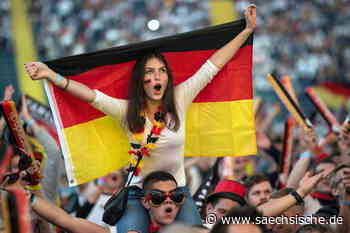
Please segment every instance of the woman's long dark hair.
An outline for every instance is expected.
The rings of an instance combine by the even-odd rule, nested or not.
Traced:
[[[156,58],[163,62],[166,68],[168,77],[168,83],[163,96],[162,101],[162,106],[163,110],[167,117],[170,117],[170,119],[166,119],[168,129],[175,131],[179,130],[180,122],[176,108],[174,96],[174,86],[173,77],[172,73],[164,56],[157,52],[153,52],[137,60],[133,68],[132,75],[129,83],[128,96],[127,122],[129,130],[134,133],[142,131],[144,128],[145,120],[140,114],[146,107],[146,100],[147,96],[144,90],[144,86],[145,66],[147,61],[152,58]]]

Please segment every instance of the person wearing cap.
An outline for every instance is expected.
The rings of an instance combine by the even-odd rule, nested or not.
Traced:
[[[216,222],[217,221],[222,218],[227,212],[233,208],[238,206],[242,206],[246,205],[244,198],[246,190],[245,186],[235,181],[229,180],[222,180],[216,185],[214,192],[208,195],[206,199],[206,209],[205,220],[208,220],[208,217],[215,215]],[[205,221],[205,225],[209,228],[213,227],[214,222]]]

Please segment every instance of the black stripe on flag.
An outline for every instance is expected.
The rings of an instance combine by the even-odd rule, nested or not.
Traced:
[[[213,26],[202,29],[170,36],[132,44],[123,46],[116,47],[89,53],[73,56],[65,57],[60,59],[44,62],[55,71],[65,76],[77,75],[100,66],[116,64],[133,61],[146,54],[153,51],[157,51],[162,53],[167,52],[182,52],[189,51],[212,50],[218,49],[220,48],[240,33],[245,27],[245,19],[236,21],[216,26]],[[252,45],[253,41],[253,35],[251,35],[242,46]]]

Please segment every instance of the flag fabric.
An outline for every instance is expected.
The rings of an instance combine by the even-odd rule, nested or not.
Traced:
[[[313,86],[313,89],[316,93],[325,103],[328,107],[335,110],[345,106],[350,98],[350,87],[347,85],[341,83],[331,82],[325,82],[321,84],[316,86]]]
[[[236,156],[256,154],[256,145],[253,106],[252,67],[252,54],[253,36],[251,35],[235,56],[217,75],[209,85],[201,91],[192,104],[186,117],[185,156]],[[149,52],[154,51],[161,52],[166,58],[173,72],[175,85],[184,81],[196,72],[205,61],[218,49],[234,38],[241,31],[245,28],[245,20],[240,20],[234,22],[176,35],[148,41],[60,59],[46,62],[48,66],[65,77],[82,83],[93,89],[97,89],[106,94],[118,98],[127,99],[128,82],[135,60]],[[58,88],[47,83],[46,88],[63,152],[70,186],[86,182],[111,172],[125,165],[129,159],[128,151],[130,146],[122,128],[106,115]]]

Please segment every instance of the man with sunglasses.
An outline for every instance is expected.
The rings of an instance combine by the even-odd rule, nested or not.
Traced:
[[[166,172],[156,171],[145,177],[143,185],[144,196],[141,203],[129,199],[128,202],[136,203],[142,204],[145,208],[141,211],[148,211],[149,215],[149,219],[142,219],[135,216],[134,221],[142,222],[145,224],[149,223],[149,233],[154,233],[159,231],[164,226],[174,222],[179,211],[182,206],[190,197],[187,191],[182,188],[178,188],[175,178],[170,174]],[[33,210],[41,217],[45,219],[49,222],[71,233],[112,233],[116,232],[116,227],[104,227],[87,220],[71,216],[62,209],[39,197],[32,194],[30,200]],[[134,208],[136,206],[131,205],[130,208]]]
[[[177,188],[177,183],[174,177],[170,173],[159,171],[151,173],[145,178],[143,185],[143,189],[145,194],[142,203],[144,207],[148,210],[150,218],[150,226],[149,231],[150,233],[157,232],[161,228],[174,222],[177,215],[182,205],[186,200],[186,192],[181,188]]]

